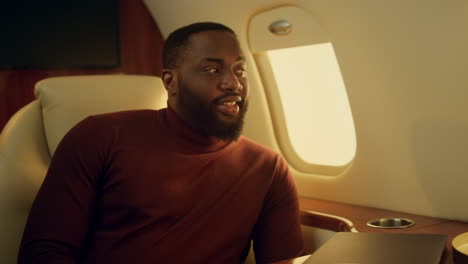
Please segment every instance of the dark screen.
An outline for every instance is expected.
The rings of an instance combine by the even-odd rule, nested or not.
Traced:
[[[109,68],[118,67],[120,63],[119,54],[119,19],[118,0],[54,1],[1,1],[0,6],[0,68]]]

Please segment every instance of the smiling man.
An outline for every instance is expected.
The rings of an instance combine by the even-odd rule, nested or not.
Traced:
[[[63,139],[56,151],[43,184],[33,204],[23,238],[19,258],[21,263],[244,263],[252,241],[257,263],[292,263],[291,259],[303,254],[303,243],[300,229],[296,188],[286,163],[278,154],[241,136],[244,116],[248,106],[248,89],[245,67],[245,59],[234,32],[223,25],[215,23],[196,23],[177,30],[168,37],[163,52],[164,69],[162,78],[168,93],[168,108],[159,110],[135,110],[88,117],[73,128]]]
[[[169,106],[177,112],[182,119],[194,128],[206,134],[228,141],[237,139],[241,132],[245,113],[247,109],[247,93],[248,89],[246,79],[245,60],[235,35],[228,28],[223,31],[215,30],[199,32],[190,36],[190,42],[182,43],[186,39],[178,40],[176,31],[174,39],[169,37],[163,54],[168,54],[163,60],[165,69],[162,77],[169,93]],[[192,28],[182,28],[179,32],[190,29]]]

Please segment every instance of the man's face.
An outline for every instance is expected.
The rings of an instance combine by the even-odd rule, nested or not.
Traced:
[[[196,129],[210,136],[214,136],[226,140],[236,140],[240,134],[242,129],[244,116],[247,109],[247,82],[245,74],[245,59],[235,36],[229,32],[219,31],[205,31],[191,35],[187,48],[177,68],[177,91],[175,101],[175,109],[184,120]]]

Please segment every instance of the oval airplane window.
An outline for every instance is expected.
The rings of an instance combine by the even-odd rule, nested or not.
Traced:
[[[325,175],[336,175],[343,171],[348,163],[353,160],[356,150],[356,141],[354,125],[350,106],[346,90],[332,43],[325,31],[313,18],[311,14],[301,8],[290,6],[286,6],[260,13],[251,19],[249,27],[249,42],[251,50],[254,55],[265,88],[277,139],[282,152],[292,167],[300,171]]]

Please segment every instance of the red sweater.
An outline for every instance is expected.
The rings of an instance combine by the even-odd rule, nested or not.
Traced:
[[[128,111],[89,117],[74,127],[64,138],[57,149],[50,165],[49,170],[34,202],[24,233],[19,256],[20,263],[244,263],[252,239],[258,263],[266,263],[299,256],[304,248],[299,224],[297,195],[294,183],[284,160],[272,151],[243,137],[235,142],[229,143],[195,133],[170,108],[157,111],[149,110]]]

